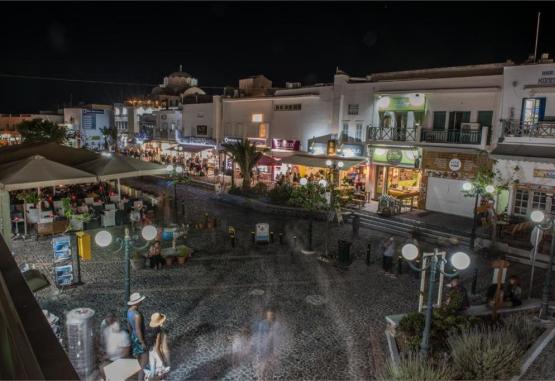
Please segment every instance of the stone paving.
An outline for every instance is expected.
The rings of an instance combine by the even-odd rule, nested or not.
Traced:
[[[325,223],[317,222],[314,227],[315,250],[322,250],[327,235],[332,249],[337,246],[337,239],[351,240],[356,259],[347,271],[319,262],[315,255],[309,256],[300,253],[307,224],[305,220],[295,220],[243,210],[212,201],[209,192],[180,185],[180,196],[186,200],[189,216],[201,218],[205,212],[217,217],[220,223],[215,231],[194,231],[186,243],[198,251],[186,265],[157,271],[149,269],[132,271],[132,292],[137,291],[147,296],[142,308],[146,317],[157,311],[167,314],[170,336],[172,380],[197,379],[256,379],[253,362],[249,360],[234,368],[231,363],[231,338],[243,327],[249,326],[261,317],[263,308],[270,305],[276,308],[278,318],[285,330],[277,360],[265,376],[278,379],[373,379],[388,356],[384,332],[384,315],[413,311],[417,306],[418,280],[407,273],[396,278],[385,276],[380,270],[379,261],[369,266],[365,264],[364,258],[367,242],[377,243],[386,237],[383,233],[362,229],[356,238],[352,236],[351,225],[335,226],[327,233]],[[89,307],[95,310],[97,327],[108,310],[123,313],[123,253],[98,248],[93,246],[93,259],[82,263],[83,286],[59,291],[54,287],[38,292],[37,298],[43,307],[63,319],[66,311],[78,307]],[[52,268],[50,240],[15,242],[14,251],[18,262],[26,262],[48,274]],[[256,222],[267,222],[276,234],[276,242],[268,245],[256,246],[250,242],[250,234]],[[225,232],[230,224],[237,228],[239,244],[232,249]],[[489,281],[489,275],[480,279],[480,289],[484,289]],[[279,245],[277,238],[279,231],[285,234],[285,244]],[[143,185],[158,190],[164,183],[150,183]],[[469,289],[471,270],[462,275]],[[486,265],[482,259],[474,262],[483,269]],[[540,271],[537,279],[544,279]]]

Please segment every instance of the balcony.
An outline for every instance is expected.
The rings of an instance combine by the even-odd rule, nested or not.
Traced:
[[[503,137],[526,138],[537,138],[542,139],[548,138],[555,139],[555,121],[542,121],[535,123],[528,123],[513,119],[506,120],[501,120]]]
[[[368,134],[367,134],[369,142],[408,142],[413,143],[417,141],[417,127],[375,127],[369,126],[368,129]]]
[[[481,144],[482,135],[482,131],[480,130],[460,131],[462,130],[424,130],[424,128],[421,132],[421,142],[430,143],[442,143],[465,144],[477,145]]]

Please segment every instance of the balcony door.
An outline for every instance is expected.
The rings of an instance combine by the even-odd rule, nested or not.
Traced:
[[[521,120],[523,124],[535,124],[543,120],[545,108],[546,98],[525,98],[523,99],[521,115]]]
[[[449,113],[449,121],[447,135],[447,142],[459,142],[460,140],[461,124],[470,122],[470,111],[453,111]]]

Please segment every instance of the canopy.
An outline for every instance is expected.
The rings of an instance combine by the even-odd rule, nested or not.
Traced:
[[[166,174],[168,173],[166,167],[153,163],[148,162],[117,154],[102,154],[95,159],[84,163],[77,166],[77,168],[95,175],[103,181],[112,180],[112,179],[133,177]]]
[[[264,166],[277,166],[281,165],[281,161],[274,158],[266,155],[262,155],[262,157],[258,160],[257,165]]]
[[[299,153],[286,157],[282,158],[282,163],[287,164],[300,165],[309,167],[320,168],[327,168],[326,161],[328,160],[332,160],[336,162],[340,161],[344,164],[341,170],[347,170],[352,167],[362,163],[367,160],[364,158],[347,158],[335,156],[316,155],[304,154],[300,154]]]
[[[86,149],[79,149],[70,147],[52,142],[53,143],[24,143],[16,145],[7,146],[0,148],[0,164],[11,162],[28,158],[34,155],[39,155],[49,160],[60,163],[65,165],[74,166],[81,163],[92,160],[98,157],[98,154]]]
[[[168,149],[170,150],[178,152],[184,152],[197,153],[206,150],[210,150],[215,148],[213,146],[190,144],[181,144]]]
[[[7,191],[62,185],[85,183],[92,183],[97,181],[95,176],[88,172],[49,160],[39,155],[35,155],[25,159],[0,165],[0,187]]]

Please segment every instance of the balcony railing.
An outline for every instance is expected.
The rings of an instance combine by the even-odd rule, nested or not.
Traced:
[[[521,137],[544,138],[555,138],[555,121],[541,121],[537,123],[528,123],[512,119],[514,120],[502,120],[503,132],[503,136],[508,137]]]
[[[421,142],[434,143],[444,143],[463,144],[480,145],[482,138],[482,133],[481,129],[477,130],[470,130],[466,131],[458,130],[429,130],[423,129],[421,132]]]
[[[368,141],[386,141],[409,142],[415,142],[417,136],[416,131],[416,127],[376,127],[368,126]]]

